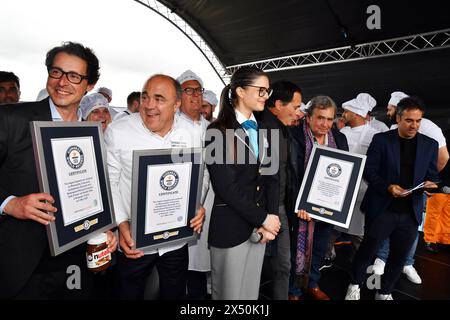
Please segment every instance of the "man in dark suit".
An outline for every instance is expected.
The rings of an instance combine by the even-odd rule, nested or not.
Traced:
[[[352,280],[347,292],[346,299],[351,300],[359,300],[359,287],[364,281],[367,269],[381,244],[386,238],[390,237],[390,253],[381,282],[381,286],[374,299],[381,300],[392,300],[391,292],[402,271],[408,253],[416,237],[418,225],[422,222],[423,202],[423,188],[411,192],[407,190],[424,182],[424,189],[438,188],[434,181],[438,180],[437,162],[438,146],[436,141],[418,132],[423,113],[423,108],[419,99],[412,97],[406,97],[399,102],[397,108],[397,118],[398,128],[375,135],[368,150],[364,177],[369,185],[360,209],[366,214],[366,227],[364,239],[355,257],[351,272]]]
[[[270,264],[266,263],[263,267],[263,273],[271,268],[273,275],[272,288],[272,299],[277,300],[288,300],[289,282],[291,267],[291,251],[288,220],[292,220],[292,216],[296,216],[294,212],[295,200],[288,202],[289,196],[288,191],[290,187],[291,180],[295,174],[290,159],[292,154],[290,149],[292,138],[289,133],[288,128],[294,120],[298,118],[298,110],[301,105],[302,97],[300,88],[294,83],[287,81],[278,81],[271,85],[273,92],[265,104],[264,111],[257,115],[257,119],[263,121],[270,130],[270,135],[278,132],[278,140],[272,144],[277,143],[279,152],[275,153],[279,158],[279,162],[278,178],[280,186],[278,215],[281,223],[281,231],[275,240],[266,245],[266,255]]]
[[[29,299],[64,298],[69,293],[66,284],[68,267],[72,265],[85,266],[84,255],[85,247],[79,246],[56,257],[51,257],[47,240],[45,226],[58,218],[57,209],[51,204],[55,201],[50,194],[40,193],[35,164],[30,128],[30,121],[80,121],[79,104],[82,97],[94,87],[99,77],[99,66],[98,59],[90,49],[76,43],[69,42],[52,49],[47,53],[46,63],[48,74],[46,87],[50,97],[38,102],[5,105],[0,110],[0,257],[0,298]],[[108,234],[109,248],[114,251],[116,246],[116,239],[110,231]],[[81,284],[84,290],[88,285],[88,276],[82,275]],[[47,212],[56,213],[55,217]]]

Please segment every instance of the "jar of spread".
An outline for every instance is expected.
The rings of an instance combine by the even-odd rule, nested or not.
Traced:
[[[107,237],[106,233],[101,233],[88,240],[87,245],[86,257],[88,269],[94,272],[98,272],[104,270],[110,266],[111,262],[111,254],[108,248],[106,241],[107,241]]]

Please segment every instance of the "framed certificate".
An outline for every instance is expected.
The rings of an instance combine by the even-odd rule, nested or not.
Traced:
[[[31,125],[34,153],[41,192],[49,193],[55,200],[54,205],[58,210],[54,215],[57,219],[46,226],[51,254],[55,256],[72,248],[86,241],[96,233],[104,232],[116,226],[107,174],[105,149],[103,145],[103,133],[99,123],[89,122],[39,122],[33,121]]]
[[[133,152],[132,187],[131,220],[131,231],[135,244],[135,248],[142,250],[151,250],[192,240],[197,237],[188,222],[194,217],[200,202],[203,178],[203,167],[202,148],[179,149],[137,150]]]
[[[296,211],[303,210],[307,211],[312,218],[345,228],[349,227],[365,164],[366,156],[323,146],[314,145],[296,202]]]

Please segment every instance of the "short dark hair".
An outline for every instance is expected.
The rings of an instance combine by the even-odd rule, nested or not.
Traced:
[[[141,92],[137,91],[133,91],[135,92],[132,92],[128,95],[127,100],[127,105],[129,106],[135,101],[139,101],[140,99]]]
[[[287,104],[292,101],[294,95],[297,91],[300,95],[302,94],[301,90],[295,83],[288,81],[283,80],[273,83],[271,87],[273,91],[272,94],[266,102],[266,106],[270,108],[274,107],[277,100],[280,100],[283,104]]]
[[[396,114],[400,116],[401,117],[402,116],[404,111],[409,110],[420,110],[423,114],[425,113],[425,109],[423,101],[419,98],[415,96],[410,96],[402,99],[398,102],[396,110]]]
[[[63,52],[67,54],[76,56],[84,60],[87,64],[87,79],[89,84],[95,84],[98,80],[100,76],[99,69],[99,63],[98,59],[92,50],[92,49],[83,46],[82,44],[73,42],[63,42],[61,46],[55,47],[47,52],[46,58],[45,65],[49,68],[53,66],[54,59],[57,54]]]
[[[13,72],[1,71],[0,72],[0,82],[3,82],[12,81],[16,83],[18,88],[20,89],[20,80]]]

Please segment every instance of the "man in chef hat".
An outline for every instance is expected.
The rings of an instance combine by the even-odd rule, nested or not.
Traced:
[[[346,125],[339,131],[346,136],[350,152],[365,155],[374,135],[379,132],[371,126],[366,119],[368,113],[376,104],[375,100],[369,93],[360,93],[357,97],[342,104],[343,111],[342,116]],[[360,206],[367,187],[366,181],[362,180],[358,194],[351,222],[348,229],[336,227],[330,238],[328,250],[325,259],[324,266],[331,266],[331,261],[335,255],[333,248],[335,241],[341,233],[347,233],[351,236],[352,250],[351,260],[354,254],[358,249],[364,234],[364,215],[360,210]]]
[[[204,117],[207,120],[211,122],[215,120],[215,118],[213,118],[213,113],[218,102],[218,100],[216,94],[210,90],[205,90],[204,94],[203,95],[203,101],[201,113]]]
[[[188,141],[188,147],[202,147],[204,144],[206,130],[209,123],[201,113],[202,109],[204,89],[202,79],[191,70],[186,70],[176,79],[182,87],[181,105],[176,114],[177,126],[185,131],[185,137]],[[199,238],[197,242],[189,244],[189,263],[187,281],[187,299],[205,299],[207,292],[207,273],[211,270],[209,249],[206,236],[208,233],[211,210],[208,207],[205,213],[205,220],[203,226],[203,233]],[[202,189],[201,204],[204,205],[209,189],[209,174],[205,166],[204,171]]]

